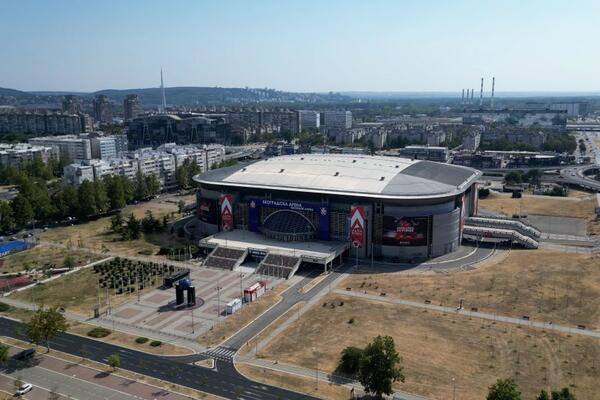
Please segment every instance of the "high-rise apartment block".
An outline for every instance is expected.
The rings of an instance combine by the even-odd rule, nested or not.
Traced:
[[[109,98],[105,95],[97,95],[94,99],[93,103],[94,111],[94,116],[95,120],[101,124],[108,124],[112,123],[112,106]]]
[[[142,113],[141,100],[140,102],[139,95],[131,94],[126,96],[123,103],[124,115],[124,119],[126,122],[130,121],[135,118]]]

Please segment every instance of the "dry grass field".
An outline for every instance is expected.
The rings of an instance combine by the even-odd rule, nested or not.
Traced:
[[[583,218],[588,219],[593,217],[596,205],[596,201],[593,196],[579,197],[558,197],[525,195],[520,199],[512,199],[509,194],[504,194],[491,192],[487,198],[483,198],[479,200],[479,207],[485,209],[503,213],[508,216],[515,214],[528,214],[554,216]]]
[[[49,282],[12,294],[11,297],[17,299],[41,305],[62,307],[71,312],[86,316],[92,316],[94,307],[100,302],[102,312],[107,304],[106,297],[106,290],[102,290],[98,291],[98,277],[94,272],[92,268],[87,268],[59,278]],[[111,289],[110,298],[110,304],[113,308],[137,297],[137,293],[114,295]],[[154,288],[148,284],[141,294],[145,293]],[[157,285],[161,283],[157,279]]]
[[[214,328],[198,338],[198,342],[206,346],[214,346],[220,343],[228,337],[239,330],[257,317],[270,307],[275,304],[281,299],[280,294],[289,287],[287,283],[281,283],[273,289],[269,291],[257,301],[247,304],[239,311],[232,315],[227,317],[224,321],[215,326]]]
[[[27,250],[11,254],[3,258],[0,267],[0,272],[13,272],[27,270],[36,268],[40,268],[47,264],[54,265],[58,268],[62,267],[65,259],[68,256],[73,257],[76,266],[84,265],[102,258],[100,256],[79,250],[71,250],[47,246],[42,244]]]
[[[465,310],[475,307],[482,311],[491,312],[519,318],[526,314],[533,320],[549,321],[574,326],[580,324],[600,329],[600,257],[581,254],[562,253],[540,250],[512,250],[506,258],[490,259],[477,269],[463,272],[443,273],[428,272],[424,273],[399,272],[395,273],[356,273],[347,278],[339,287],[369,292],[375,294],[386,292],[388,296],[411,300],[422,301],[429,300],[433,303],[449,306],[459,306],[460,299],[464,299]]]
[[[48,230],[39,237],[43,240],[59,243],[73,248],[82,247],[93,249],[97,251],[108,250],[108,253],[117,253],[121,255],[154,255],[162,246],[181,245],[187,243],[185,239],[176,237],[168,232],[161,234],[144,235],[140,240],[122,241],[121,236],[110,231],[110,217],[104,217],[84,224],[55,228]],[[132,213],[138,218],[143,218],[147,211],[151,211],[156,219],[160,219],[164,216],[178,213],[177,202],[182,199],[187,203],[192,202],[193,196],[170,196],[164,197],[140,204],[128,206],[121,211],[125,220]]]
[[[308,368],[314,368],[318,356],[320,369],[331,372],[335,370],[342,349],[348,346],[364,346],[377,335],[391,335],[403,360],[406,383],[395,385],[397,389],[438,399],[448,399],[452,394],[452,378],[456,378],[457,398],[464,400],[484,399],[488,387],[498,378],[509,377],[515,378],[523,393],[523,398],[530,399],[543,388],[555,388],[567,386],[581,399],[597,398],[597,382],[600,377],[600,340],[591,338],[563,335],[506,324],[470,319],[466,316],[446,315],[441,313],[342,296],[335,296],[324,299],[327,305],[318,304],[267,346],[259,355],[271,359],[298,365]]]
[[[600,221],[595,215],[594,211],[597,206],[597,201],[595,195],[575,190],[571,190],[568,197],[533,196],[524,194],[521,199],[513,199],[510,194],[504,193],[492,193],[486,198],[479,200],[479,207],[488,210],[502,213],[507,216],[511,216],[515,214],[538,215],[565,217],[584,218],[587,222],[587,231],[588,235],[596,235],[600,234]]]

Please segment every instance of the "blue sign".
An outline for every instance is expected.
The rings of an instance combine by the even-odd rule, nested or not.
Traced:
[[[249,211],[248,218],[249,230],[253,232],[258,232],[258,228],[260,225],[260,207],[267,207],[281,209],[287,209],[297,211],[308,211],[317,212],[319,215],[319,229],[318,238],[321,240],[329,240],[330,236],[329,231],[329,212],[327,204],[281,200],[259,199],[250,199],[249,204]]]

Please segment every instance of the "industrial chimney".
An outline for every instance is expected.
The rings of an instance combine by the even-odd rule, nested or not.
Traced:
[[[464,105],[465,103],[465,89],[463,88],[462,90],[461,105]]]
[[[481,79],[480,92],[479,107],[481,108],[483,104],[483,92],[484,78],[482,77]]]

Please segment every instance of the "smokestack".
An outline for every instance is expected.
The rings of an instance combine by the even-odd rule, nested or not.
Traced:
[[[470,104],[474,104],[474,89],[471,89],[471,95]]]
[[[461,104],[464,105],[465,99],[465,90],[463,87],[462,91]]]
[[[483,104],[483,92],[484,78],[482,77],[481,79],[480,92],[479,107],[481,108]]]
[[[494,101],[495,83],[495,77],[493,77],[492,80],[492,88],[491,92],[490,107],[491,108],[493,109],[494,107]]]

